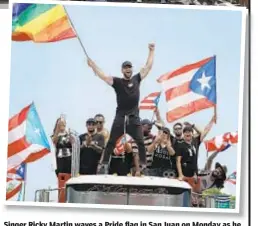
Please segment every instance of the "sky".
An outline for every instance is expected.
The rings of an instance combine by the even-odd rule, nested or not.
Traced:
[[[121,77],[121,63],[126,60],[131,60],[136,74],[146,62],[148,53],[148,43],[152,42],[156,43],[155,58],[152,70],[146,79],[141,83],[141,99],[150,93],[161,90],[161,86],[155,81],[159,76],[167,72],[211,56],[217,55],[217,111],[218,121],[207,136],[208,139],[226,132],[234,132],[238,130],[238,116],[240,80],[241,11],[198,10],[192,9],[117,7],[93,6],[66,6],[67,11],[88,54],[106,74]],[[30,42],[12,42],[10,104],[10,117],[18,112],[24,107],[34,101],[46,133],[51,136],[56,119],[62,114],[66,115],[68,126],[80,133],[85,133],[85,121],[99,112],[106,116],[106,126],[109,130],[115,115],[116,102],[114,90],[98,78],[87,65],[86,58],[77,38],[54,43],[38,44]],[[25,197],[25,201],[33,201],[36,190],[50,187],[57,188],[57,180],[53,168],[53,155],[49,154],[36,162],[28,165]],[[237,152],[242,150],[233,147],[218,155],[214,162],[219,162],[227,165],[229,174],[237,169]],[[201,129],[205,127],[213,116],[213,109],[208,109],[181,119],[197,124]],[[203,143],[200,148],[199,167],[204,167],[206,160],[206,153]],[[159,105],[161,116],[165,119],[167,107],[162,95]],[[225,187],[225,191],[234,195],[236,191],[235,186],[227,183]],[[152,118],[152,111],[140,111],[141,118]],[[173,124],[166,123],[171,129]]]

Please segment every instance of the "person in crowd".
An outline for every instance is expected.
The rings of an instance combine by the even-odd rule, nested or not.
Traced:
[[[71,172],[71,162],[72,146],[70,137],[67,131],[66,130],[66,123],[65,118],[61,117],[56,120],[56,121],[52,136],[51,137],[56,150],[56,175],[58,176],[59,173],[65,173],[70,174]]]
[[[176,163],[178,174],[178,179],[182,181],[184,177],[193,177],[193,176],[197,178],[198,172],[198,153],[200,145],[211,129],[213,125],[216,121],[216,117],[214,115],[211,120],[204,130],[203,132],[199,129],[193,124],[191,124],[187,122],[184,123],[185,126],[183,130],[183,136],[184,140],[182,143],[178,143],[176,146],[176,152],[177,158]],[[195,135],[194,133],[195,130]]]
[[[199,175],[200,177],[200,192],[202,192],[207,189],[214,187],[221,189],[224,187],[224,183],[227,178],[226,173],[227,175],[227,168],[225,165],[221,165],[221,164],[217,162],[215,165],[215,167],[213,170],[211,169],[213,162],[213,161],[215,158],[219,153],[220,152],[214,152],[214,153],[210,155],[205,166],[203,175]]]
[[[139,158],[142,165],[146,165],[146,156],[144,144],[143,139],[143,135],[140,123],[139,112],[140,85],[142,80],[148,75],[151,69],[153,64],[155,44],[149,44],[149,53],[146,65],[138,74],[132,76],[133,72],[133,67],[131,62],[125,61],[122,65],[121,69],[123,74],[123,78],[120,78],[108,76],[100,70],[98,66],[90,59],[88,59],[88,64],[92,69],[98,77],[114,88],[116,94],[117,104],[116,114],[111,130],[109,141],[108,141],[103,160],[103,164],[107,165],[109,161],[111,153],[112,153],[115,147],[115,144],[118,138],[123,135],[124,131],[132,137],[135,141],[139,149]]]
[[[104,147],[106,147],[109,137],[109,132],[105,127],[105,118],[103,114],[96,114],[94,118],[96,122],[97,128],[97,133],[101,134],[103,135],[105,140],[105,144]],[[102,164],[103,159],[104,155],[104,151],[103,151],[99,162],[98,169],[98,173],[103,173],[104,171]]]
[[[97,128],[96,126],[97,130],[97,133],[102,134],[104,136],[105,140],[105,145],[107,144],[109,137],[109,132],[105,127],[105,119],[104,115],[100,114],[96,114],[94,118],[96,122]]]
[[[178,179],[183,181],[184,177],[192,177],[197,176],[198,169],[197,162],[197,153],[196,149],[199,148],[200,142],[193,142],[193,126],[185,126],[183,130],[184,142],[181,143],[177,145],[176,156],[177,154],[176,167],[177,165]]]
[[[188,182],[192,187],[192,192],[193,190],[192,197],[192,206],[195,207],[202,207],[203,205],[203,200],[201,194],[206,190],[211,188],[215,188],[222,189],[227,178],[226,173],[227,175],[227,167],[217,162],[214,169],[213,170],[211,169],[214,158],[220,153],[218,152],[213,152],[215,153],[211,154],[206,163],[205,167],[201,172],[203,173],[199,173],[197,181],[193,180],[193,178],[189,178],[185,177],[184,181]]]
[[[104,136],[101,134],[97,133],[96,126],[96,122],[94,118],[89,118],[86,122],[86,124],[87,132],[79,136],[81,146],[80,157],[80,174],[85,175],[92,175],[97,174],[97,167],[102,153],[104,149],[105,141]]]
[[[198,172],[198,164],[199,148],[201,144],[205,138],[212,128],[217,119],[216,116],[217,115],[214,115],[208,124],[205,128],[204,130],[199,129],[195,124],[191,124],[188,122],[184,122],[184,124],[185,126],[193,129],[193,135],[191,139],[192,146],[194,147],[195,155],[196,155],[195,162],[196,160],[197,174]],[[185,137],[184,135],[184,143],[186,142]],[[178,143],[176,144],[180,144],[182,143]],[[176,149],[177,151],[177,146]]]
[[[172,169],[171,160],[170,156],[174,156],[176,154],[172,146],[170,138],[170,131],[167,127],[162,127],[160,130],[153,143],[147,147],[148,152],[153,152],[153,158],[151,166],[149,171],[148,172],[149,175],[152,176],[166,177],[172,173]]]

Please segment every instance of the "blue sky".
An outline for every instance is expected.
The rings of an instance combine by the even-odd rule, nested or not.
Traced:
[[[90,57],[108,74],[114,76],[121,76],[120,68],[123,61],[128,60],[133,61],[135,73],[145,64],[148,52],[148,43],[155,42],[156,46],[155,59],[153,69],[141,86],[141,98],[162,88],[155,80],[162,74],[182,66],[216,54],[217,58],[217,83],[218,121],[206,138],[238,130],[238,120],[240,69],[241,11],[221,11],[162,8],[137,8],[93,6],[67,6],[67,10]],[[109,130],[113,120],[116,105],[115,96],[113,89],[97,78],[86,64],[86,58],[77,39],[72,39],[56,43],[46,44],[25,43],[12,42],[10,109],[10,116],[14,115],[26,105],[34,101],[47,134],[51,135],[56,120],[61,113],[66,114],[69,127],[81,133],[85,132],[85,120],[97,113],[103,113],[106,118],[106,126]],[[26,201],[33,201],[35,190],[50,187],[57,187],[57,180],[51,166],[53,156],[49,155],[28,166],[26,194]],[[228,166],[228,172],[230,173],[236,170],[238,148],[234,147],[218,155],[216,160]],[[192,115],[184,119],[204,128],[210,120],[213,113],[212,108]],[[206,154],[203,144],[200,149],[199,167],[203,167],[206,159]],[[160,102],[161,115],[165,118],[166,104],[163,95]],[[149,111],[141,111],[141,117],[150,119],[153,113]],[[230,193],[235,194],[235,186],[229,184],[225,186]]]

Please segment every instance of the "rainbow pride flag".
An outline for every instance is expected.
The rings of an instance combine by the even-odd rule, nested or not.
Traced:
[[[17,3],[13,5],[12,20],[12,41],[33,41],[38,43],[49,42],[54,42],[76,37],[76,35],[71,25],[65,10],[62,5],[48,4],[29,4]]]

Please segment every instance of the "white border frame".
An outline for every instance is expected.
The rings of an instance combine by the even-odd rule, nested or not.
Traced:
[[[180,5],[140,3],[119,3],[97,2],[86,2],[64,1],[55,1],[47,0],[41,1],[23,0],[10,0],[9,7],[11,7],[13,3],[22,3],[55,4],[83,6],[93,6],[100,7],[98,6],[115,7],[124,7],[147,8],[166,8],[206,10],[213,10],[238,11],[242,12],[242,22],[241,45],[240,52],[241,50],[240,71],[239,94],[238,128],[237,163],[237,181],[241,181],[241,168],[242,138],[243,116],[243,110],[244,88],[245,66],[245,55],[247,51],[245,51],[246,43],[246,30],[248,11],[245,7],[232,6],[234,7],[226,6],[206,6],[186,5],[182,6]],[[109,209],[146,210],[171,211],[190,212],[198,212],[221,213],[239,213],[240,189],[240,184],[239,182],[235,185],[237,186],[236,193],[236,202],[235,209],[196,208],[188,207],[172,207],[150,206],[117,205],[99,204],[81,204],[59,203],[51,203],[30,202],[10,201],[4,200],[4,205],[9,206],[26,206],[49,207],[83,208],[102,209]],[[10,13],[10,19],[12,19],[12,7]],[[5,161],[5,169],[7,169],[7,161]],[[5,185],[5,191],[6,189],[6,183]]]

